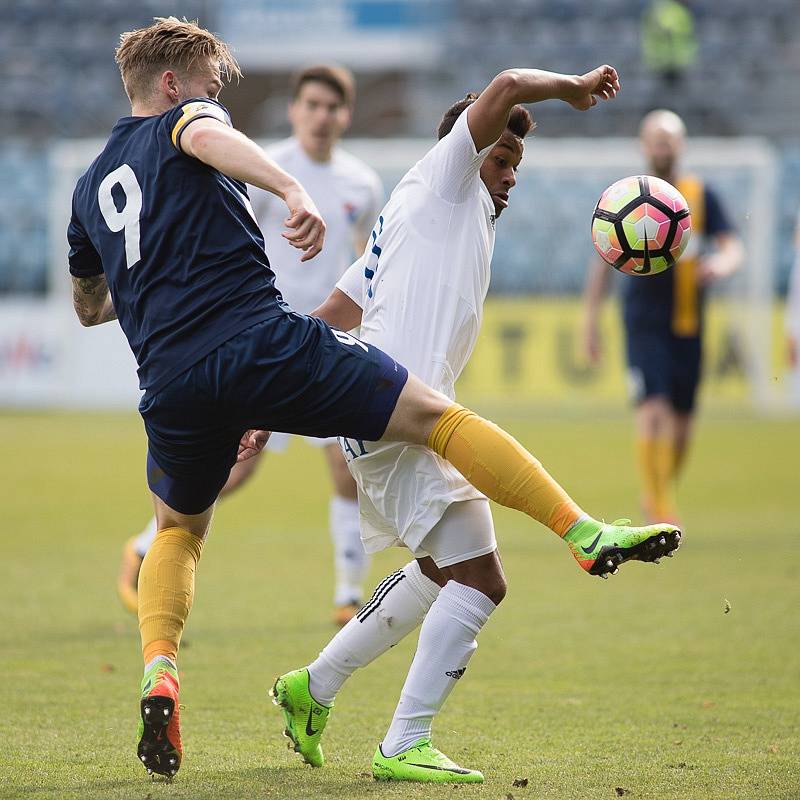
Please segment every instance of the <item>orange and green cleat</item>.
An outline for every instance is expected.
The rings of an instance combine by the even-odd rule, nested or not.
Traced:
[[[662,523],[641,527],[629,527],[630,519],[621,519],[609,524],[589,518],[575,524],[564,538],[577,562],[587,573],[605,578],[617,572],[620,565],[631,560],[658,563],[661,557],[671,557],[680,544],[682,535],[680,529],[671,524]]]
[[[135,544],[136,536],[126,542],[123,551],[123,555],[117,582],[117,588],[118,594],[125,608],[133,614],[137,614],[138,600],[138,579],[143,559],[136,549]]]
[[[361,606],[356,602],[335,606],[333,616],[333,623],[339,627],[343,627],[354,617],[355,617]]]
[[[175,775],[180,767],[183,753],[180,731],[179,706],[178,700],[179,684],[177,670],[169,660],[158,657],[146,671],[142,680],[140,707],[141,717],[138,728],[138,757],[148,772],[163,775],[170,779]]]

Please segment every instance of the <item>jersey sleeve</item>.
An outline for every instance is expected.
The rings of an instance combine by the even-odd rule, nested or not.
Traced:
[[[364,271],[361,257],[348,268],[336,284],[336,287],[345,294],[361,308],[364,306],[363,299]]]
[[[101,258],[76,214],[73,206],[72,216],[67,231],[67,237],[70,248],[68,256],[69,270],[74,277],[89,277],[99,275],[103,273]]]
[[[473,106],[469,106],[457,119],[450,133],[443,137],[418,164],[419,170],[433,192],[443,200],[455,204],[463,202],[471,193],[483,162],[495,143],[489,145],[477,152],[468,124],[468,116]]]
[[[716,192],[707,186],[704,188],[705,216],[705,235],[710,236],[727,233],[734,231],[734,227]]]
[[[180,139],[187,126],[197,119],[208,118],[216,119],[232,128],[231,118],[226,108],[219,103],[209,98],[205,99],[196,98],[187,101],[168,112],[166,116],[166,120],[171,140],[176,149],[181,150]]]

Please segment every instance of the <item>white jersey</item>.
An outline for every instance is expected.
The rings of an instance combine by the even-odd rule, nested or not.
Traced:
[[[436,144],[401,180],[380,215],[363,256],[351,266],[336,286],[362,307],[363,317],[359,337],[382,349],[431,386],[454,399],[454,385],[470,357],[479,333],[488,286],[495,235],[495,211],[491,196],[479,176],[480,167],[492,145],[477,153],[469,128],[468,109],[457,120],[451,132]],[[371,552],[401,541],[414,551],[451,502],[483,497],[448,463],[425,448],[399,443],[355,443],[344,439],[343,448],[358,486],[364,545]]]
[[[285,228],[287,209],[281,198],[256,187],[248,187],[254,213],[265,239],[265,249],[276,277],[276,284],[286,302],[296,311],[307,314],[325,300],[352,260],[355,242],[366,241],[383,201],[383,189],[377,173],[363,162],[338,148],[334,149],[331,160],[324,163],[312,161],[294,137],[267,147],[266,152],[280,167],[299,180],[317,206],[326,224],[326,236],[323,250],[312,260],[301,263],[302,252],[289,244],[281,235]]]

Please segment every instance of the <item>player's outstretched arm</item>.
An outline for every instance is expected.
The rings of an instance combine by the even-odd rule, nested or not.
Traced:
[[[117,319],[106,280],[105,274],[86,277],[72,277],[73,303],[76,313],[82,325],[88,327],[97,325]]]
[[[350,297],[338,288],[334,288],[326,300],[309,315],[321,319],[331,327],[344,331],[349,331],[360,326],[362,319],[362,308]]]
[[[555,98],[568,103],[578,110],[585,110],[597,104],[599,99],[609,100],[615,97],[620,88],[618,74],[612,66],[604,65],[582,75],[568,75],[533,69],[510,69],[498,74],[479,96],[470,111],[468,119],[470,131],[477,150],[481,150],[496,141],[504,131],[512,108],[519,103],[533,103]]]
[[[289,209],[289,215],[285,221],[288,230],[282,234],[291,245],[304,251],[301,261],[308,261],[322,250],[325,232],[325,224],[313,201],[299,182],[273,162],[256,143],[240,132],[211,117],[195,119],[185,128],[180,140],[180,147],[183,152],[211,166],[230,177],[261,188],[282,198]]]

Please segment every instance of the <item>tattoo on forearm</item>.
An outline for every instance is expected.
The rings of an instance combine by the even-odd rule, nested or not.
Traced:
[[[110,300],[108,287],[104,275],[77,278],[73,276],[73,302],[76,313],[83,325],[95,325],[117,318]]]

